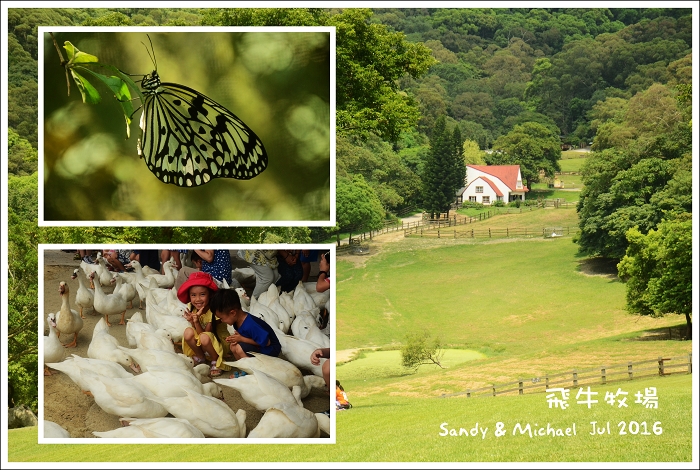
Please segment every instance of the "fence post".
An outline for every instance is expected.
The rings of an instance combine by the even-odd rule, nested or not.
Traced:
[[[602,367],[601,370],[601,382],[602,384],[606,384],[606,371],[605,367]]]
[[[545,377],[545,389],[548,389],[549,387],[549,378],[547,374]]]
[[[471,229],[471,238],[474,238],[474,231],[475,230]]]
[[[440,228],[438,228],[437,233],[437,237],[439,240],[440,236]]]
[[[456,230],[454,230],[454,237],[456,240]]]
[[[510,229],[506,228],[506,235],[508,239],[509,237],[509,230]]]
[[[496,385],[494,384],[492,384],[492,390],[493,396],[496,396],[497,395],[496,390]]]
[[[467,389],[466,394],[467,394],[467,398],[470,398],[471,397],[471,393],[470,389]]]
[[[692,372],[692,352],[688,354],[688,373],[691,374]]]
[[[576,369],[573,369],[573,387],[579,386],[578,385],[577,373]]]
[[[489,238],[491,238],[491,229],[490,228],[488,229],[489,233]]]
[[[632,380],[633,377],[632,362],[628,362],[628,379],[631,380]]]
[[[659,376],[663,376],[664,374],[664,359],[661,357],[659,357],[658,360],[658,364]]]
[[[519,379],[519,395],[523,395],[523,383],[522,379]]]

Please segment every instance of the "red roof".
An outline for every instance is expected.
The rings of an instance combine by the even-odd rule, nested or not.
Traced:
[[[527,187],[523,185],[522,189],[518,189],[517,186],[518,175],[520,170],[520,165],[493,165],[489,166],[483,165],[467,165],[467,166],[493,176],[499,179],[511,189],[511,191],[528,191]]]
[[[471,182],[469,186],[479,179],[480,179],[484,181],[493,189],[497,196],[503,196],[503,194],[493,182],[487,178],[483,176],[480,176]]]

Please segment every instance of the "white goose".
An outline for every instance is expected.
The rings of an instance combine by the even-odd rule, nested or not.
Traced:
[[[140,335],[137,341],[137,347],[152,349],[159,349],[164,351],[175,352],[175,347],[170,334],[167,330],[161,329],[156,329],[155,331],[151,331],[144,329],[140,331]]]
[[[300,280],[293,293],[293,301],[295,314],[299,314],[299,312],[306,310],[312,310],[317,307],[315,303],[304,287],[303,283]]]
[[[96,373],[100,375],[116,378],[131,378],[133,375],[116,362],[98,359],[88,358],[84,358],[74,354],[61,363],[48,363],[49,367],[60,371],[67,375],[82,391],[89,391],[89,385],[81,379],[80,370],[88,370]],[[141,372],[136,365],[132,370],[136,372]]]
[[[133,377],[133,380],[139,383],[148,389],[153,394],[160,397],[169,397],[186,396],[185,390],[190,390],[219,399],[223,399],[223,391],[220,386],[212,382],[204,384],[197,379],[192,373],[181,370],[166,367],[150,366],[147,371]]]
[[[296,404],[286,403],[280,403],[268,409],[260,420],[257,426],[249,433],[248,438],[299,438],[320,437],[320,427],[316,414]]]
[[[137,293],[135,286],[127,278],[123,276],[123,273],[114,273],[112,280],[114,287],[113,293],[118,294],[125,298],[129,303],[129,308],[133,308],[133,299],[136,297]]]
[[[315,375],[302,375],[301,371],[295,365],[290,362],[280,358],[254,352],[249,352],[253,357],[248,356],[238,360],[230,362],[225,361],[225,364],[244,371],[250,374],[254,374],[254,370],[261,371],[273,378],[286,385],[290,390],[295,386],[299,386],[301,391],[301,398],[307,397],[313,388],[321,389],[325,388],[325,383],[324,379]]]
[[[110,334],[108,328],[105,323],[104,319],[100,319],[93,331],[93,337],[87,351],[88,358],[105,360],[118,363],[126,367],[130,368],[136,372],[140,372],[138,358],[135,362],[131,354],[129,354],[130,350],[120,347],[117,339]]]
[[[148,330],[152,332],[156,331],[155,326],[144,322],[141,312],[135,312],[127,321],[125,331],[127,340],[130,347],[136,347],[140,338],[141,331]]]
[[[251,300],[250,305],[249,313],[257,317],[262,319],[269,325],[274,329],[282,331],[284,327],[284,323],[279,319],[278,315],[274,311],[264,304],[260,302],[253,297]]]
[[[138,418],[150,418],[165,417],[169,412],[161,405],[147,398],[153,395],[144,387],[131,379],[113,378],[100,375],[88,370],[80,370],[81,379],[87,384],[96,404],[104,411],[110,414],[118,416],[126,416]]]
[[[56,328],[58,332],[59,339],[61,333],[70,334],[75,334],[72,342],[63,346],[68,347],[76,347],[78,332],[83,328],[83,321],[79,313],[70,307],[69,298],[70,291],[68,285],[63,280],[59,284],[59,291],[62,301],[61,309],[56,314]]]
[[[107,326],[112,326],[109,322],[109,315],[114,314],[121,314],[120,325],[125,325],[125,316],[127,308],[127,301],[123,296],[118,293],[114,293],[108,294],[104,292],[99,282],[95,284],[94,310],[104,315],[104,319]],[[92,273],[89,278],[94,279],[96,274]]]
[[[317,324],[317,318],[310,313],[305,311],[298,315],[297,315],[292,324],[291,327],[292,332],[295,337],[309,341],[315,344],[320,348],[330,348],[330,341],[329,337],[322,333]]]
[[[44,336],[44,376],[52,375],[48,367],[47,363],[57,363],[63,360],[65,353],[65,349],[59,339],[57,334],[56,325],[56,316],[54,313],[50,313],[47,317],[47,322],[49,326],[49,336]]]
[[[101,286],[107,287],[111,285],[112,278],[112,274],[109,270],[107,266],[107,262],[103,256],[98,251],[96,258],[97,267],[95,271],[96,276],[99,276],[99,281]],[[93,283],[94,285],[94,278]]]
[[[323,377],[322,368],[323,363],[328,359],[321,358],[319,365],[312,365],[309,359],[312,353],[318,346],[306,340],[300,339],[290,335],[286,335],[277,330],[274,330],[280,342],[283,356],[288,360],[299,368],[310,371],[316,376]]]
[[[70,434],[67,430],[56,423],[52,421],[44,420],[44,438],[70,438]]]
[[[102,432],[93,431],[93,435],[103,438],[204,438],[205,436],[201,431],[184,419],[163,417],[163,418],[138,419],[130,418],[122,418],[120,421],[128,424],[123,427],[108,431]]]
[[[83,314],[83,308],[92,308],[94,311],[94,291],[88,287],[87,280],[84,279],[80,269],[76,267],[70,279],[78,279],[79,287],[76,292],[75,305],[80,308],[80,315],[82,319],[86,318]]]
[[[173,341],[176,342],[181,342],[184,331],[187,327],[191,326],[187,320],[183,317],[184,309],[178,310],[171,314],[166,312],[156,305],[148,302],[147,301],[146,310],[147,321],[158,329],[163,329],[169,332]]]
[[[152,287],[157,289],[157,282],[153,278],[153,284],[151,284],[151,280],[146,278],[142,267],[140,263],[136,260],[131,260],[128,266],[134,269],[134,273],[135,277],[131,281],[136,289],[139,296],[140,301],[139,308],[143,308],[143,302],[146,298],[148,290]]]
[[[157,273],[147,275],[146,278],[150,278],[155,279],[159,288],[173,288],[175,280],[171,268],[173,262],[169,260],[164,263],[163,262],[164,274]]]
[[[150,367],[155,366],[170,367],[192,373],[193,363],[187,360],[182,356],[173,352],[138,347],[134,349],[117,346],[123,352],[134,358],[143,371],[147,371]]]
[[[240,408],[236,413],[224,402],[218,399],[185,389],[187,397],[170,397],[164,398],[152,397],[148,399],[164,406],[170,414],[178,418],[187,420],[201,431],[206,437],[241,438],[246,436],[246,411]]]
[[[289,403],[301,406],[302,403],[300,398],[301,390],[299,386],[294,386],[291,391],[287,386],[263,372],[253,369],[253,373],[242,377],[231,379],[221,379],[217,378],[213,381],[224,386],[232,388],[238,391],[246,402],[260,411],[264,411],[279,403]]]

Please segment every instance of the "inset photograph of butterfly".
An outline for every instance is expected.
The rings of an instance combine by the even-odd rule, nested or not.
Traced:
[[[335,225],[335,33],[333,28],[73,28],[41,27],[39,38],[39,88],[40,110],[39,164],[40,172],[40,225],[174,225],[271,226],[307,225],[328,226]]]

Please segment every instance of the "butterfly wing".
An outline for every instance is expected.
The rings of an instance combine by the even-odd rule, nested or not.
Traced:
[[[139,146],[139,153],[145,160],[148,167],[161,181],[184,187],[200,186],[216,178],[252,179],[267,168],[267,154],[261,141],[247,125],[226,108],[204,95],[191,88],[173,83],[161,83],[157,90],[146,93],[141,122],[142,136]]]

